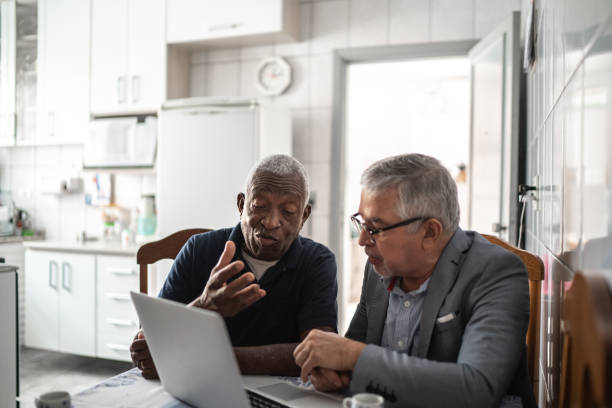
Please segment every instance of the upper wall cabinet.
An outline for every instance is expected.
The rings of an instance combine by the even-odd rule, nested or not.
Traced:
[[[88,106],[89,98],[89,64],[90,2],[81,0],[38,0],[38,52],[37,119],[36,144],[61,143],[81,143],[87,133],[89,116]]]
[[[91,105],[91,113],[95,115],[154,112],[165,99],[166,79],[165,10],[165,0],[92,0]]]
[[[172,0],[167,2],[167,40],[168,44],[188,43],[206,45],[244,45],[262,43],[270,43],[276,41],[294,41],[298,39],[299,5],[298,0]]]

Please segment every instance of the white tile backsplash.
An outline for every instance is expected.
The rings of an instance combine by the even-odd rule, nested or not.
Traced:
[[[12,154],[10,159],[11,165],[16,166],[30,166],[34,165],[35,161],[35,152],[33,147],[17,147],[12,150]]]
[[[328,163],[312,163],[307,166],[311,179],[310,188],[316,199],[315,205],[313,209],[313,213],[318,216],[323,216],[321,215],[329,216],[330,212],[331,170],[331,165]]]
[[[191,96],[205,96],[208,94],[207,85],[207,64],[196,64],[196,65],[192,65],[191,69],[190,88]]]
[[[333,86],[333,64],[332,53],[315,55],[310,57],[311,77],[311,85],[310,89],[311,93],[310,106],[317,108],[328,108],[332,106]]]
[[[239,95],[245,97],[256,97],[259,95],[257,90],[255,86],[257,75],[257,70],[260,65],[260,61],[256,60],[243,60],[240,64],[240,74]]]
[[[310,56],[297,56],[295,57],[287,57],[286,60],[292,68],[292,82],[287,91],[283,94],[275,98],[275,102],[291,108],[307,108],[310,104],[310,98],[309,91],[311,82],[310,71]]]
[[[240,60],[240,48],[229,48],[227,49],[212,49],[207,52],[207,59],[209,63],[216,62],[232,62]]]
[[[475,38],[474,31],[474,0],[431,0],[432,4],[431,35],[431,41],[448,41]]]
[[[309,161],[312,156],[311,151],[311,132],[310,109],[291,109],[292,131],[293,154],[297,159],[303,163]],[[309,177],[312,181],[312,176],[310,173]]]
[[[274,45],[264,45],[262,46],[244,47],[240,49],[240,60],[244,61],[245,60],[259,60],[263,58],[275,55],[275,49]]]
[[[239,92],[239,62],[217,62],[208,65],[207,86],[208,96],[238,96]]]
[[[431,37],[431,0],[390,0],[389,23],[389,43],[393,44],[408,43],[424,43],[430,41]]]
[[[377,45],[388,43],[389,17],[389,2],[386,0],[380,0],[374,3],[370,0],[352,0],[350,4],[349,47]]]
[[[313,2],[313,16],[312,29],[311,54],[327,53],[336,48],[343,48],[347,46],[348,42],[349,10],[349,0],[335,0],[333,1]]]
[[[310,141],[310,147],[312,162],[315,163],[331,163],[331,147],[332,139],[331,132],[332,118],[331,109],[327,108],[322,109],[318,108],[313,108],[311,112]]]

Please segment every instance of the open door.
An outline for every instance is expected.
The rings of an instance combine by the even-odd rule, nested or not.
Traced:
[[[508,19],[485,37],[470,50],[472,97],[471,109],[469,188],[470,203],[469,222],[470,228],[481,233],[494,234],[512,243],[516,243],[518,234],[518,187],[519,165],[519,114],[521,62],[520,57],[520,12],[513,12]]]

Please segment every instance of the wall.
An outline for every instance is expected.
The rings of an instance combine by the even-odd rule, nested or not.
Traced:
[[[92,235],[101,235],[103,228],[101,208],[86,206],[83,194],[72,194],[58,195],[49,193],[50,187],[59,186],[60,179],[80,174],[85,180],[94,174],[82,172],[82,145],[64,145],[62,146],[31,146],[0,148],[0,189],[10,191],[16,206],[29,211],[34,229],[44,229],[47,239],[54,240],[74,241],[77,235],[83,230]],[[117,204],[129,209],[138,205],[140,194],[155,192],[155,175],[127,174],[115,175],[114,190]]]
[[[331,145],[332,91],[332,58],[334,49],[352,47],[434,42],[480,38],[520,6],[520,0],[327,0],[323,1],[300,1],[301,21],[301,40],[296,43],[266,45],[257,47],[217,49],[192,53],[191,96],[258,96],[253,85],[258,64],[262,58],[274,55],[285,57],[293,69],[293,83],[286,93],[269,101],[290,106],[293,124],[294,155],[306,166],[311,178],[311,187],[316,199],[310,223],[305,226],[304,233],[323,243],[329,244]]]
[[[589,273],[603,272],[612,277],[612,140],[609,135],[612,127],[612,2],[604,0],[585,2],[578,0],[559,1],[544,0],[538,1],[537,34],[537,61],[532,72],[528,73],[528,139],[527,148],[528,182],[538,176],[540,189],[537,207],[533,202],[528,205],[526,239],[527,249],[540,255],[546,266],[546,278],[542,291],[541,346],[540,351],[540,407],[557,406],[559,394],[559,375],[561,342],[560,321],[563,295],[574,273],[578,271]],[[522,10],[524,16],[531,1],[523,1]]]

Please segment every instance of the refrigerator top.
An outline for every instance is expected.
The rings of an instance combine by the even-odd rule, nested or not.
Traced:
[[[241,107],[254,108],[261,104],[257,99],[240,97],[190,97],[192,98],[176,99],[169,100],[162,104],[162,111],[167,110],[187,108],[195,108],[199,107],[210,108],[214,107],[217,108],[226,108]]]

